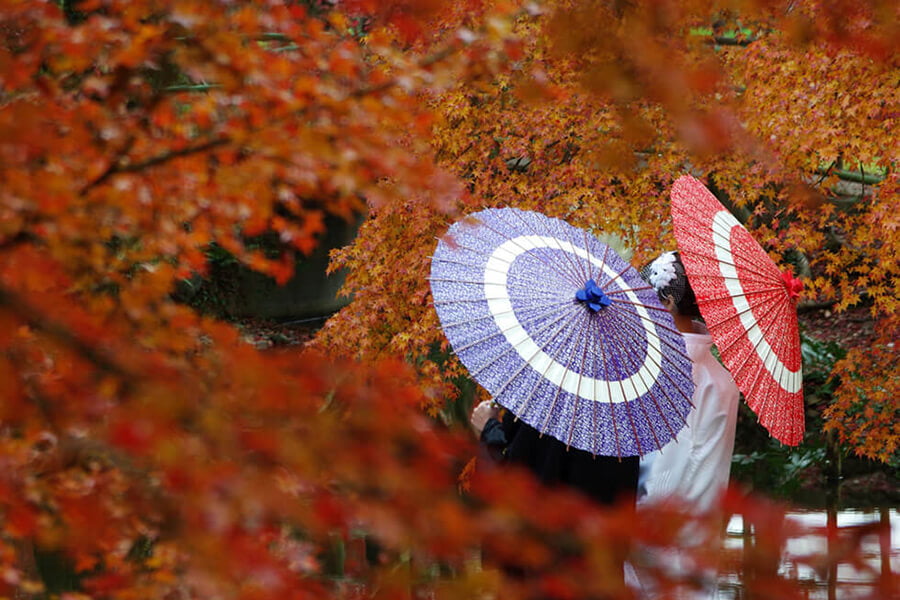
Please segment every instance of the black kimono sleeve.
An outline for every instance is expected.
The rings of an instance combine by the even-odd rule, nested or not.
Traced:
[[[510,440],[514,439],[521,422],[513,418],[507,411],[501,419],[492,418],[487,421],[480,437],[482,443],[486,448],[490,457],[498,462],[505,462],[506,456]]]
[[[578,489],[601,504],[611,504],[623,498],[634,498],[637,488],[639,457],[613,457],[594,455],[589,452],[569,447],[562,442],[548,435],[542,435],[534,428],[515,418],[510,412],[506,412],[501,419],[488,419],[480,438],[491,457],[498,461],[520,464],[527,467],[547,486],[566,485]]]

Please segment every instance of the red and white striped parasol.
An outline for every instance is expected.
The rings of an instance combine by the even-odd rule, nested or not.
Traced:
[[[674,183],[671,194],[671,209],[675,235],[683,264],[701,313],[723,361],[761,424],[777,439],[787,445],[797,445],[802,440],[805,426],[802,386],[802,363],[796,305],[803,284],[794,277],[791,270],[781,271],[749,233],[700,181],[685,174]]]

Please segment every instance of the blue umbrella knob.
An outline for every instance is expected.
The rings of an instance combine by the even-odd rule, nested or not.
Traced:
[[[612,301],[596,283],[592,278],[585,283],[584,287],[576,292],[575,297],[576,301],[585,303],[589,311],[595,313],[610,305]]]

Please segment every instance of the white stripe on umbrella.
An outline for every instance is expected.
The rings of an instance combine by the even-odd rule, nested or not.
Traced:
[[[729,242],[728,246],[718,244],[714,245],[716,256],[719,260],[719,269],[724,278],[723,282],[732,297],[732,302],[740,317],[740,321],[746,332],[750,342],[766,369],[777,383],[788,393],[794,393],[802,388],[802,370],[790,370],[778,357],[763,334],[746,299],[744,290],[734,266],[734,259]],[[730,231],[735,227],[742,227],[729,211],[719,211],[713,219],[713,231],[730,240]]]
[[[488,306],[497,326],[522,359],[529,363],[535,370],[544,374],[545,378],[565,391],[592,401],[618,403],[631,401],[650,391],[644,380],[656,382],[660,374],[659,364],[662,360],[662,352],[656,332],[648,331],[647,355],[639,371],[620,383],[618,390],[609,389],[608,395],[592,393],[590,378],[584,378],[589,389],[583,390],[578,377],[570,378],[567,374],[578,375],[544,352],[521,325],[512,309],[512,304],[507,289],[508,268],[519,254],[541,248],[561,249],[591,262],[612,278],[619,274],[582,249],[566,241],[550,236],[529,235],[517,237],[498,246],[488,259],[484,273],[484,286],[486,298],[491,293]],[[626,295],[634,302],[637,312],[648,321],[653,323],[635,292],[625,291]]]
[[[475,379],[487,388],[495,400],[533,427],[571,446],[597,454],[623,456],[640,454],[666,443],[683,426],[693,388],[689,358],[668,314],[634,269],[592,235],[560,220],[517,209],[486,209],[454,224],[439,244],[432,259],[431,282],[435,308],[454,351]],[[578,291],[593,279],[613,303],[600,313],[577,297]],[[505,246],[490,263],[491,255],[506,242]],[[541,245],[523,242],[543,238]]]

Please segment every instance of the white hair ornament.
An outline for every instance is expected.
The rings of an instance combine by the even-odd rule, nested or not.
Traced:
[[[675,265],[676,259],[674,251],[670,251],[662,254],[649,264],[647,268],[648,269],[647,278],[649,282],[654,288],[658,292],[667,287],[677,276]]]
[[[662,300],[671,297],[676,304],[680,302],[684,295],[687,287],[687,278],[679,258],[675,251],[670,251],[662,254],[647,265],[641,271],[641,275],[654,289]]]

